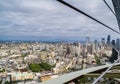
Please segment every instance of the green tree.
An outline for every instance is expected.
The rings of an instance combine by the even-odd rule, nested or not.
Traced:
[[[6,81],[5,84],[14,84],[10,81],[11,82],[7,81]]]
[[[45,70],[51,70],[52,66],[49,64],[45,62],[42,62],[39,64],[40,66],[41,67]]]
[[[38,65],[40,64],[33,63],[29,65],[30,70],[33,72],[38,72],[42,71],[42,68]]]
[[[33,72],[39,72],[45,70],[51,70],[52,66],[49,64],[45,62],[41,62],[40,64],[35,63],[29,64],[29,69]]]

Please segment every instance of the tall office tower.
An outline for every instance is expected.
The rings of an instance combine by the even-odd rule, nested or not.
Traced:
[[[105,43],[105,38],[102,38],[101,41],[101,42],[104,47]]]
[[[117,18],[119,28],[120,30],[120,0],[112,0],[112,1],[114,8]]]
[[[80,47],[79,43],[75,43],[78,45],[74,46],[75,48],[75,56],[80,56]]]
[[[95,44],[93,43],[92,42],[91,47],[92,47],[91,54],[94,54],[96,50],[95,48]]]
[[[119,37],[116,41],[116,49],[119,50],[120,50],[120,41]]]
[[[98,49],[98,43],[96,39],[94,42],[95,47],[94,47],[97,52]]]
[[[74,56],[80,56],[80,47],[76,46],[72,46],[71,50],[71,54]]]
[[[97,43],[99,41],[95,40],[94,39],[94,43]]]
[[[86,44],[90,43],[90,37],[86,37]]]
[[[108,35],[107,40],[107,44],[110,44],[110,35]]]
[[[92,54],[93,54],[93,48],[92,44],[88,44],[87,47],[87,53]]]
[[[82,54],[83,58],[87,58],[87,49],[85,44],[83,44],[82,47]]]
[[[115,45],[115,40],[111,40],[113,41],[111,42],[114,47]]]

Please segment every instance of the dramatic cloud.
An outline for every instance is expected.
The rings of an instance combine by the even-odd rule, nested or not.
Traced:
[[[69,38],[74,40],[73,36],[74,37],[79,39],[78,37],[85,38],[83,37],[89,36],[93,38],[98,38],[105,37],[109,34],[112,35],[113,38],[115,38],[119,37],[119,35],[101,25],[91,20],[83,15],[78,13],[71,9],[63,5],[55,0],[1,0],[0,3],[0,40],[5,39],[24,39],[39,40],[39,38],[45,37],[47,40],[48,38],[57,39],[61,38],[64,39]],[[91,1],[85,0],[64,0],[71,4],[84,11],[94,17],[99,19],[101,21],[117,30],[118,30],[117,22],[115,17],[110,11],[107,7],[102,0],[89,0]],[[112,4],[110,0],[107,0],[107,1],[110,5],[112,8]]]

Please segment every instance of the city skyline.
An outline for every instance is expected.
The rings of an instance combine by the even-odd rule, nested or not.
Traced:
[[[115,39],[119,37],[119,35],[99,24],[91,20],[83,15],[78,13],[63,5],[59,3],[55,0],[21,0],[15,0],[11,1],[7,0],[1,0],[0,3],[0,18],[1,16],[0,23],[0,40],[41,40],[39,39],[48,40],[57,40],[55,39],[62,40],[67,40],[65,39],[73,40],[77,40],[84,39],[85,37],[98,38],[98,39],[106,37],[108,35],[112,35],[112,38]],[[89,2],[86,1],[88,0],[79,0],[81,1],[75,0],[65,0],[69,3],[73,5],[91,15],[96,18],[115,29],[115,30],[119,30],[116,18],[115,17],[107,7],[102,0],[92,0]],[[109,0],[107,0],[107,1],[113,9],[112,2]]]

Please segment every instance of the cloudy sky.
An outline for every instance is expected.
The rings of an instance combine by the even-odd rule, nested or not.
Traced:
[[[84,38],[88,36],[92,38],[97,38],[99,39],[103,37],[107,37],[108,33],[109,34],[113,37],[111,38],[117,38],[120,36],[119,35],[101,25],[94,21],[93,21],[90,19],[81,14],[80,14],[73,10],[60,3],[55,0],[0,0],[0,40],[46,40],[68,40],[66,39],[73,40],[79,40]],[[119,30],[115,16],[114,16],[104,3],[103,0],[89,0],[91,1],[85,0],[64,0],[94,17],[108,25],[117,30]],[[106,0],[110,5],[113,8],[111,0]]]

